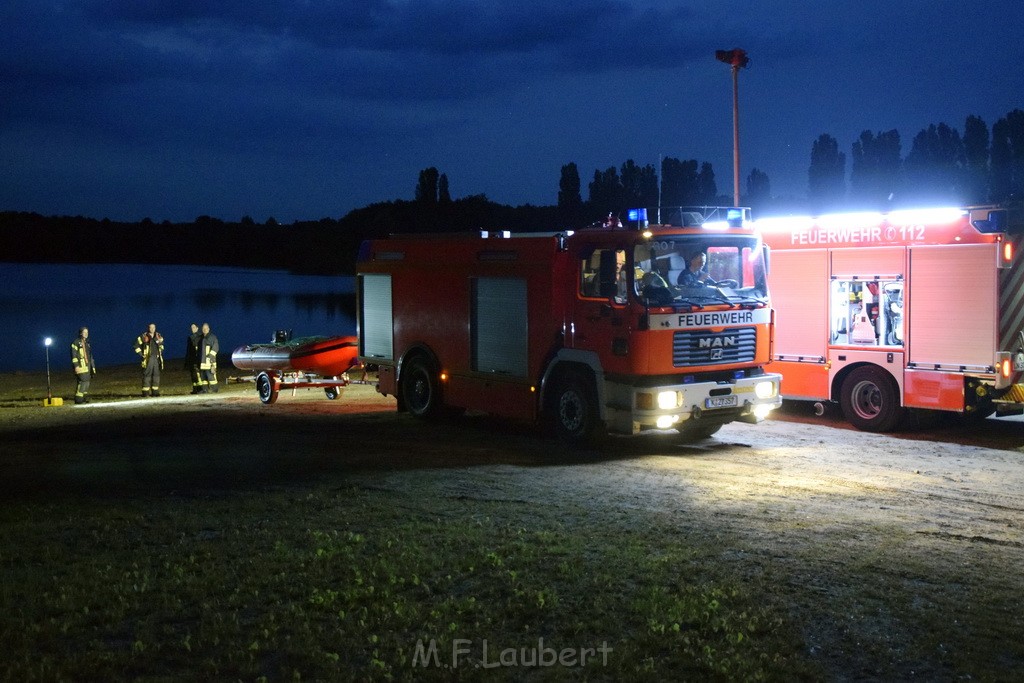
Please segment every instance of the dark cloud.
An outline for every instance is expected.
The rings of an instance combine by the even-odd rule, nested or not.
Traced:
[[[819,133],[832,133],[844,148],[863,130],[900,128],[907,145],[917,130],[935,121],[961,127],[966,114],[980,114],[989,124],[1021,102],[1022,14],[1012,0],[964,5],[954,0],[841,3],[793,0],[776,3],[723,3],[692,0],[450,0],[6,0],[0,11],[0,209],[53,207],[53,211],[117,215],[118,205],[90,211],[87,197],[118,197],[100,182],[131,184],[138,196],[136,207],[181,205],[184,217],[220,211],[202,204],[225,196],[225,210],[290,194],[296,217],[340,213],[356,204],[409,195],[419,168],[443,165],[456,192],[484,192],[501,201],[550,202],[560,164],[576,160],[583,174],[631,159],[653,164],[661,154],[712,161],[725,180],[731,160],[728,69],[713,60],[714,50],[743,46],[753,57],[742,78],[744,162],[769,172],[774,188],[797,193],[805,186],[810,144]],[[70,181],[67,159],[93,160],[104,172],[73,179],[77,209],[47,188]],[[160,188],[160,199],[145,196],[149,185]]]

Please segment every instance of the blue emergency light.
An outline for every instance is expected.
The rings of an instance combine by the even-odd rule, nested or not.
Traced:
[[[744,219],[745,210],[742,208],[729,208],[726,212],[726,222],[731,227],[742,227]]]
[[[627,215],[629,221],[647,221],[647,208],[640,208],[638,209],[630,209]]]

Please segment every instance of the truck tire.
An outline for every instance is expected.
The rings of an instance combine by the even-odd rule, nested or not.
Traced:
[[[591,441],[600,429],[596,395],[590,383],[577,375],[573,374],[565,377],[558,382],[551,404],[551,411],[555,432],[561,440],[572,445],[583,445]]]
[[[900,422],[904,413],[898,394],[898,388],[891,376],[878,367],[868,365],[854,369],[842,383],[840,401],[844,415],[849,422],[859,429],[874,432],[885,432],[893,430]]]
[[[442,404],[438,374],[433,368],[430,362],[422,356],[416,356],[408,361],[408,365],[402,370],[401,389],[402,399],[406,410],[415,417],[424,418],[431,417],[439,414]]]
[[[257,391],[261,402],[267,405],[275,403],[278,397],[279,393],[277,385],[267,372],[262,372],[257,377],[255,382]]]

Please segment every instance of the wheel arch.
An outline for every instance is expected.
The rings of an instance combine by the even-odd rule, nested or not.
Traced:
[[[557,352],[547,365],[539,383],[538,401],[542,414],[547,413],[550,407],[549,403],[553,388],[559,380],[572,373],[579,374],[592,384],[597,400],[598,416],[601,421],[606,421],[605,396],[605,389],[603,379],[603,370],[596,353],[562,348]]]
[[[410,360],[417,358],[424,358],[436,372],[440,373],[442,366],[438,357],[428,344],[422,342],[418,342],[410,345],[398,359],[395,365],[395,381],[397,408],[400,412],[405,410],[402,388],[404,370]]]
[[[882,365],[866,361],[858,361],[842,367],[832,378],[830,385],[830,400],[834,402],[840,402],[842,389],[843,384],[848,376],[857,369],[865,367],[873,367],[885,373],[893,381],[897,388],[897,395],[901,408],[904,403],[902,393],[902,383],[899,378],[895,376],[891,370]]]

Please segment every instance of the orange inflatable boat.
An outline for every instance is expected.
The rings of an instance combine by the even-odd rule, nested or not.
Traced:
[[[276,402],[280,389],[323,388],[328,398],[335,399],[341,395],[341,388],[351,383],[345,374],[348,370],[360,367],[358,359],[358,339],[354,336],[336,337],[305,337],[270,343],[251,344],[234,349],[231,357],[232,363],[237,369],[256,371],[255,384],[262,403],[269,404]]]
[[[341,337],[303,337],[284,342],[253,344],[240,347],[233,352],[231,358],[233,365],[237,368],[245,370],[273,370],[281,372],[300,372],[328,377],[340,375],[358,365],[358,340],[354,335]]]

